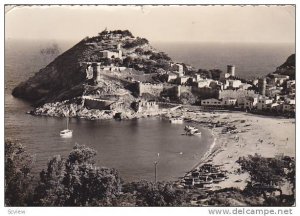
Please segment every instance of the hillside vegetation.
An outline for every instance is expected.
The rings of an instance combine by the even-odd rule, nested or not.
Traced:
[[[104,30],[94,37],[87,37],[59,56],[52,62],[31,77],[26,81],[21,83],[13,90],[12,94],[16,97],[22,98],[30,101],[37,105],[73,98],[82,95],[85,90],[83,84],[87,84],[85,69],[80,63],[85,62],[98,62],[102,65],[109,65],[113,64],[117,66],[123,66],[134,70],[143,74],[152,73],[162,70],[167,70],[170,66],[171,59],[167,54],[158,51],[153,48],[145,38],[135,37],[127,30],[123,30],[108,31]],[[118,58],[103,58],[99,52],[106,50],[115,51],[119,44],[123,53],[122,59]]]

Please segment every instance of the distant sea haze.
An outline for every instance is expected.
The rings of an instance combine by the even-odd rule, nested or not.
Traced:
[[[284,63],[287,58],[292,54],[295,53],[295,45],[286,43],[275,44],[251,43],[201,43],[179,42],[175,43],[159,42],[149,42],[155,48],[166,53],[176,62],[181,62],[189,64],[197,69],[220,69],[225,72],[227,64],[232,64],[236,66],[236,75],[242,78],[251,79],[263,76],[275,71],[277,67]],[[23,51],[25,56],[29,54],[26,52],[31,52],[29,56],[34,56],[34,64],[32,61],[33,59],[24,58],[22,62],[23,68],[27,69],[26,74],[32,74],[52,61],[55,57],[48,56],[46,57],[41,54],[41,50],[52,46],[55,42],[63,53],[78,42],[72,41],[25,41],[7,40],[5,49],[6,51],[6,55],[15,51],[10,49],[10,47],[19,47],[18,52]]]
[[[295,45],[286,43],[280,44],[237,43],[182,43],[164,43],[153,43],[153,46],[161,51],[165,52],[175,61],[189,64],[197,69],[221,69],[224,73],[228,64],[232,64],[236,66],[236,75],[242,78],[251,79],[263,76],[275,71],[277,67],[284,63],[287,58],[292,54],[295,53]]]

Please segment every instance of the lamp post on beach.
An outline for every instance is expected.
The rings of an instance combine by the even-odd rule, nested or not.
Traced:
[[[156,161],[154,162],[155,170],[155,183],[157,183],[157,167],[158,161]]]
[[[157,159],[154,163],[154,167],[155,177],[155,183],[157,183],[157,167],[159,160],[159,153],[157,153]]]

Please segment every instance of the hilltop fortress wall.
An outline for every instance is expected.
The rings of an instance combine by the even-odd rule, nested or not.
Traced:
[[[163,92],[167,92],[175,96],[175,95],[179,97],[180,95],[180,86],[168,84],[158,84],[144,83],[140,82],[136,85],[138,85],[138,90],[139,96],[141,96],[145,93],[148,93],[155,96],[161,96],[159,95]]]
[[[192,90],[192,93],[200,99],[217,98],[219,97],[219,91],[217,89],[209,88],[201,88],[194,86],[193,85],[191,92]]]
[[[180,97],[182,93],[188,92],[192,92],[192,93],[200,98],[206,99],[207,98],[218,98],[219,92],[220,91],[210,88],[199,88],[195,86],[174,85],[170,84],[158,84],[144,83],[139,82],[137,85],[139,96],[141,96],[145,93],[148,93],[155,96],[161,96],[161,93],[165,94],[169,96]]]

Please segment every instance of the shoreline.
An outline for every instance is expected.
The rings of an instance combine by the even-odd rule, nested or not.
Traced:
[[[211,145],[210,149],[200,158],[199,162],[188,171],[185,173],[187,175],[200,166],[206,163],[209,163],[215,166],[219,166],[221,170],[226,172],[228,178],[221,182],[211,184],[210,190],[217,190],[223,188],[233,187],[241,189],[244,189],[249,178],[248,173],[239,173],[238,171],[240,167],[236,161],[241,157],[246,157],[249,155],[259,154],[263,157],[274,157],[278,155],[286,155],[295,157],[295,118],[290,119],[281,117],[276,117],[264,116],[240,112],[206,112],[196,111],[190,112],[177,110],[173,115],[180,115],[187,121],[199,126],[210,129],[214,137],[214,141]],[[233,130],[225,131],[228,129],[226,128],[236,128]],[[183,179],[184,176],[178,179]]]

